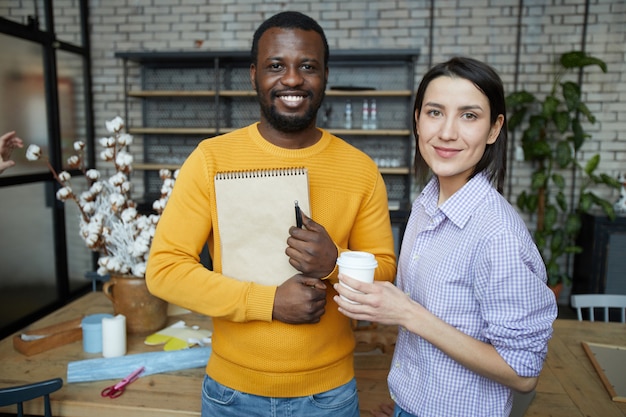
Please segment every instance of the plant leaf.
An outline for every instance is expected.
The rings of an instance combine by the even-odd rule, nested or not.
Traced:
[[[557,98],[551,95],[546,97],[542,105],[542,113],[543,117],[550,119],[552,116],[556,111],[560,102]]]
[[[577,110],[579,113],[584,115],[591,124],[595,124],[596,120],[595,116],[593,115],[584,102],[580,102],[578,105]]]
[[[559,141],[556,147],[555,159],[560,168],[564,168],[568,166],[571,162],[573,153],[571,147],[567,141]]]
[[[525,129],[522,140],[525,142],[534,142],[539,141],[542,137],[545,126],[547,121],[547,119],[540,115],[531,115],[528,122],[528,127]]]
[[[560,267],[559,266],[556,262],[552,261],[546,264],[546,269],[548,277],[548,280],[549,284],[553,285],[561,281]]]
[[[565,253],[576,254],[581,253],[583,252],[583,248],[580,246],[567,246],[565,249]]]
[[[567,209],[567,203],[565,195],[562,191],[560,191],[557,193],[556,200],[557,204],[562,211],[566,211]]]
[[[579,85],[573,82],[569,81],[562,84],[562,90],[565,103],[569,112],[575,111],[578,107],[581,100],[581,90]]]
[[[532,174],[531,179],[531,185],[532,189],[536,190],[540,188],[545,188],[547,184],[547,175],[542,171],[537,171]]]
[[[570,114],[566,111],[560,111],[562,112],[558,112],[554,113],[552,119],[556,126],[559,132],[562,133],[566,132],[569,127],[571,118],[570,119]]]
[[[592,174],[598,166],[600,161],[600,155],[596,154],[589,159],[585,165],[584,170],[587,175],[591,176]]]
[[[585,192],[580,196],[579,203],[579,209],[583,212],[588,212],[594,204],[594,200],[592,194],[589,192]]]
[[[614,220],[616,216],[615,210],[613,204],[612,204],[607,201],[602,199],[598,199],[597,203],[602,209],[607,216],[608,217],[612,220]]]
[[[555,173],[554,173],[551,178],[553,183],[561,190],[564,189],[565,185],[565,181],[563,176],[561,174]]]
[[[538,196],[535,194],[527,195],[526,206],[529,212],[534,212],[537,210],[538,202]]]
[[[581,51],[571,51],[561,55],[560,60],[561,64],[566,68],[579,68],[591,65],[595,65],[599,66],[601,70],[605,73],[607,72],[607,67],[605,62],[597,58],[588,55]]]
[[[527,112],[527,108],[523,107],[524,108],[520,108],[512,113],[508,119],[507,123],[509,132],[510,131],[512,131],[516,129],[522,123]]]
[[[577,152],[581,148],[585,141],[589,136],[585,133],[583,129],[579,119],[575,118],[572,122],[572,130],[573,136],[571,137],[572,143],[573,141],[574,148]]]
[[[558,219],[558,211],[557,211],[555,206],[551,205],[548,205],[545,210],[544,219],[544,230],[552,230]]]
[[[527,143],[523,145],[524,152],[526,157],[531,160],[540,160],[545,159],[550,157],[552,151],[548,143],[545,140],[535,141],[536,142]]]
[[[602,173],[600,175],[602,183],[612,188],[619,189],[621,188],[622,183],[620,182],[616,179],[606,174]]]
[[[544,235],[539,231],[536,231],[534,235],[534,240],[540,252],[543,252],[544,249],[546,244],[546,240]]]
[[[523,211],[527,210],[526,209],[527,196],[526,191],[521,191],[523,192],[519,194],[516,201],[516,205]]]
[[[562,230],[560,229],[556,229],[553,234],[550,245],[550,249],[552,253],[558,256],[557,253],[563,251],[564,235]]]
[[[570,213],[567,217],[564,230],[569,236],[576,237],[582,225],[581,216],[576,213]]]
[[[521,91],[513,92],[506,97],[505,101],[508,108],[514,108],[518,106],[524,105],[524,106],[535,102],[536,100],[534,95],[524,90]]]

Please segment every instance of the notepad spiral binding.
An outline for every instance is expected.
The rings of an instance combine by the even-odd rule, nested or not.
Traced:
[[[217,180],[239,179],[244,178],[280,177],[285,176],[303,175],[307,173],[307,169],[303,167],[291,167],[287,168],[265,169],[254,170],[232,171],[220,172],[216,173],[215,178]]]

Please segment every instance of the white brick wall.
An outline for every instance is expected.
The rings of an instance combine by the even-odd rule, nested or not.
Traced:
[[[203,50],[222,49],[249,50],[253,31],[262,20],[279,11],[289,9],[301,11],[318,20],[326,32],[331,49],[419,48],[421,53],[416,76],[416,83],[430,65],[458,54],[470,56],[486,61],[501,74],[507,93],[522,88],[535,94],[549,91],[555,61],[562,52],[582,48],[585,0],[526,0],[521,11],[521,40],[519,68],[515,67],[517,47],[518,0],[437,0],[431,17],[429,0],[370,1],[349,2],[320,0],[315,2],[300,0],[277,2],[259,0],[211,2],[210,6],[197,2],[167,0],[153,1],[154,7],[134,7],[137,1],[115,0],[105,2],[92,1],[93,31],[92,39],[94,63],[96,120],[99,122],[123,110],[123,96],[102,93],[107,89],[98,87],[98,83],[114,75],[122,83],[121,63],[112,58],[113,52],[120,50]],[[590,0],[585,50],[608,63],[608,73],[604,74],[594,67],[584,77],[583,91],[585,99],[597,118],[596,124],[587,127],[594,137],[580,152],[581,164],[596,152],[601,154],[601,171],[614,176],[620,171],[626,171],[626,42],[626,0]],[[506,189],[507,196],[513,204],[521,190],[528,187],[531,168],[525,163],[510,161],[509,166],[510,185]],[[616,193],[601,189],[597,193],[609,199],[616,199]],[[112,20],[112,16],[126,16],[127,22]],[[518,85],[514,85],[515,70],[519,70]],[[196,40],[203,40],[201,48],[193,47]],[[527,218],[528,226],[533,227],[532,219]]]
[[[112,83],[122,84],[122,64],[112,56],[115,51],[138,50],[172,51],[187,50],[249,50],[253,31],[262,20],[279,11],[289,9],[302,11],[317,19],[325,30],[332,49],[420,48],[422,53],[416,76],[417,82],[430,65],[458,54],[471,56],[488,62],[501,73],[507,93],[521,87],[539,95],[548,91],[555,60],[561,52],[581,48],[584,18],[584,0],[526,0],[521,11],[522,26],[518,86],[514,85],[518,8],[518,0],[437,0],[431,17],[429,0],[369,1],[349,2],[321,0],[314,2],[299,0],[280,2],[258,0],[209,2],[205,1],[161,0],[149,2],[129,0],[90,1],[91,6],[94,95],[97,126],[102,130],[101,121],[123,112],[123,98],[121,89],[113,89],[106,85]],[[581,153],[582,160],[597,152],[601,154],[603,172],[613,175],[626,168],[623,163],[626,158],[626,67],[626,1],[590,0],[586,50],[607,62],[609,71],[606,75],[594,68],[585,77],[583,91],[590,107],[598,119],[596,124],[587,127],[594,137]],[[529,168],[525,163],[510,162],[511,187],[506,191],[512,202],[527,182]],[[615,195],[599,190],[606,197],[615,199]],[[432,22],[433,39],[429,39]],[[196,41],[202,41],[201,47],[196,47]]]
[[[521,11],[517,0],[437,0],[431,15],[431,2],[426,0],[362,1],[357,2],[296,0],[281,2],[262,0],[223,0],[218,2],[205,0],[90,0],[92,36],[93,78],[96,124],[100,134],[104,134],[102,121],[123,113],[122,64],[113,57],[115,51],[140,50],[168,51],[191,50],[249,50],[252,33],[262,20],[279,11],[289,9],[302,11],[317,19],[326,31],[331,49],[421,48],[422,55],[416,75],[417,82],[430,65],[458,54],[472,56],[490,63],[500,72],[508,92],[521,88],[540,94],[549,90],[554,61],[561,52],[581,48],[585,5],[584,0],[525,0]],[[602,170],[612,175],[625,169],[626,91],[626,0],[590,0],[586,40],[586,50],[607,62],[609,70],[607,75],[594,68],[585,77],[583,90],[588,103],[598,120],[595,126],[587,126],[594,137],[580,155],[584,159],[598,151],[602,158]],[[55,4],[55,22],[63,40],[77,42],[77,0],[57,0]],[[24,21],[32,8],[19,0],[5,0],[0,6],[1,15]],[[510,166],[511,186],[507,191],[513,201],[520,189],[520,178],[526,178],[529,171],[527,165],[513,162]],[[517,24],[520,13],[522,27],[519,68],[515,67]],[[513,85],[515,70],[519,70],[518,86]],[[139,121],[140,114],[136,105],[133,117]]]
[[[421,48],[416,77],[417,82],[430,65],[457,54],[471,56],[485,61],[499,71],[508,93],[520,88],[541,94],[549,90],[555,59],[563,52],[581,48],[584,22],[585,0],[525,0],[522,9],[518,9],[519,0],[436,0],[432,16],[428,0],[359,1],[299,0],[283,1],[255,0],[90,0],[94,98],[97,136],[105,135],[104,121],[124,112],[122,61],[113,58],[116,51],[248,50],[253,32],[260,22],[276,12],[289,9],[301,11],[318,20],[326,32],[331,49]],[[626,169],[626,0],[590,0],[585,50],[608,63],[608,74],[603,74],[595,67],[585,73],[583,91],[585,99],[597,118],[597,124],[585,127],[594,135],[579,155],[582,163],[597,151],[601,156],[601,171],[614,176]],[[528,185],[530,168],[527,164],[511,161],[508,166],[511,182],[505,193],[513,203],[520,191]],[[20,16],[20,0],[5,0],[0,6],[0,13]],[[59,22],[71,28],[74,11],[54,11]],[[517,47],[517,24],[520,13],[522,26],[519,69],[515,67]],[[57,0],[54,7],[76,6],[75,0]],[[139,106],[134,106],[131,119],[140,120]],[[615,199],[617,194],[596,190],[604,197]],[[518,86],[514,85],[515,70],[519,71]]]

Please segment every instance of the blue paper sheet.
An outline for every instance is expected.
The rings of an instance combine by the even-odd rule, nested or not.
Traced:
[[[212,347],[200,347],[173,351],[162,351],[128,355],[111,358],[98,358],[72,362],[68,363],[67,378],[67,383],[83,382],[112,379],[122,379],[143,365],[145,369],[141,376],[172,371],[206,366]]]

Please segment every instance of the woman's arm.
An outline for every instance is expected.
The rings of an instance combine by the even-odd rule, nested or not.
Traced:
[[[470,370],[520,392],[528,392],[535,388],[538,377],[520,377],[506,362],[492,345],[478,340],[460,331],[438,318],[391,283],[385,282],[364,283],[342,275],[339,280],[364,294],[356,293],[336,283],[334,287],[339,294],[358,303],[353,305],[337,296],[333,299],[339,306],[339,311],[352,319],[376,322],[389,325],[398,325],[428,341],[450,357]]]

